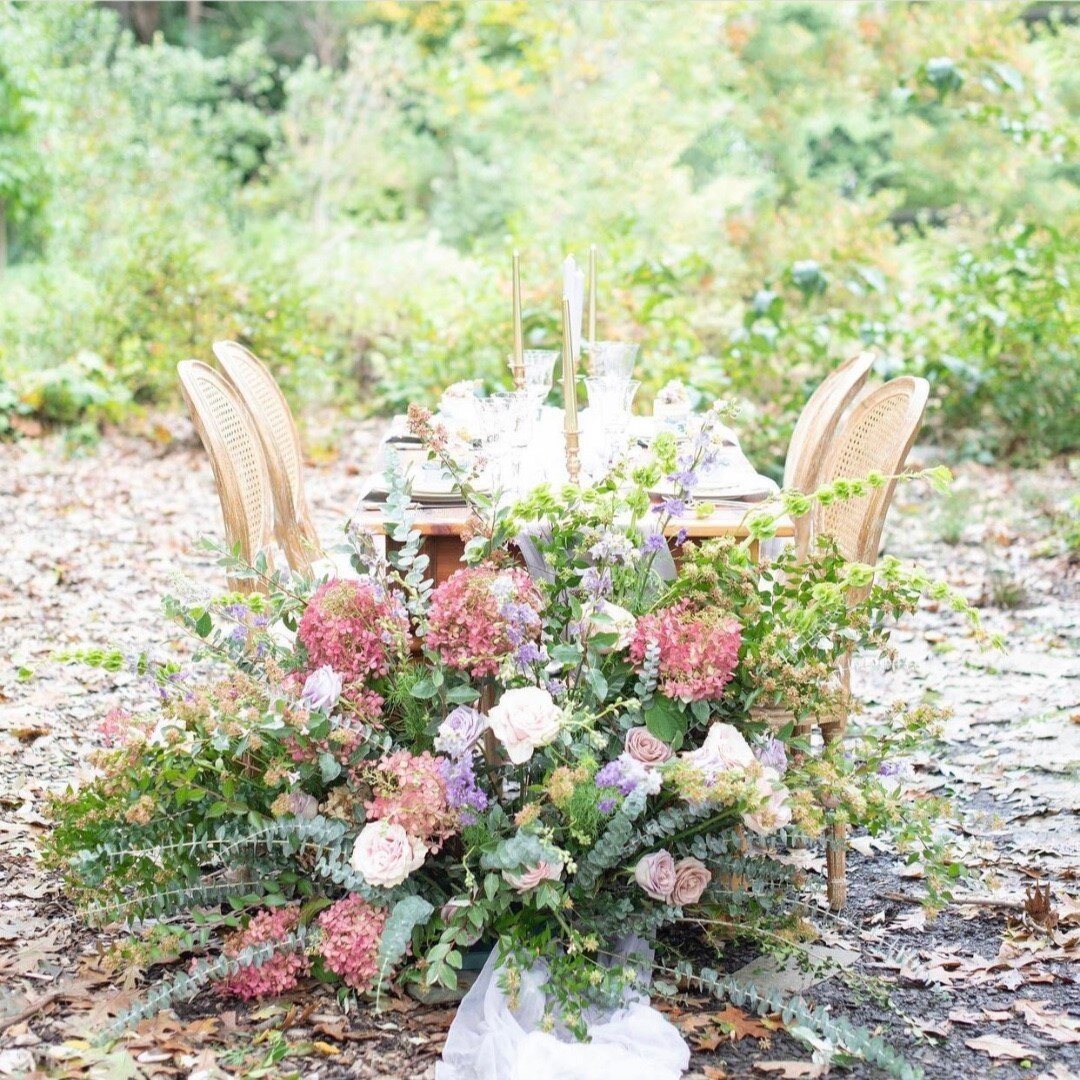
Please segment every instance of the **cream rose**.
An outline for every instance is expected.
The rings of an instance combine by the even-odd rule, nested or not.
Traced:
[[[530,759],[536,748],[551,742],[559,732],[563,714],[547,691],[539,688],[528,687],[507,690],[488,716],[489,728],[505,749],[512,764],[521,764]]]
[[[350,862],[351,867],[370,884],[387,888],[402,884],[411,873],[422,865],[426,857],[427,849],[423,841],[408,834],[402,826],[385,822],[371,822],[364,826],[355,843]]]
[[[671,905],[685,906],[697,903],[711,880],[711,872],[697,859],[689,857],[680,861],[675,867],[675,878],[670,898]]]
[[[647,766],[654,766],[662,764],[670,759],[673,753],[669,745],[654,735],[646,727],[631,728],[626,734],[625,741],[625,752],[636,761]]]
[[[542,882],[546,880],[556,881],[560,879],[563,867],[561,863],[542,860],[535,865],[527,868],[520,874],[512,874],[507,871],[503,871],[503,877],[517,892],[525,892],[537,887]]]
[[[754,764],[756,759],[748,743],[739,731],[728,723],[714,723],[710,728],[703,744],[699,749],[685,754],[684,759],[701,772],[709,783],[713,782],[719,774],[738,768],[745,769]]]
[[[663,849],[657,852],[641,857],[635,869],[635,879],[639,885],[650,897],[666,903],[670,901],[671,894],[675,884],[676,872],[674,860],[670,853]]]
[[[633,638],[636,627],[636,619],[630,611],[618,605],[602,600],[588,622],[588,638],[603,634],[617,634],[617,639],[613,644],[597,648],[598,653],[605,655],[628,648]]]
[[[792,813],[788,801],[789,791],[780,781],[780,774],[774,768],[765,768],[757,783],[756,789],[760,804],[756,810],[743,816],[743,821],[746,827],[757,835],[766,835],[786,826],[791,823]]]

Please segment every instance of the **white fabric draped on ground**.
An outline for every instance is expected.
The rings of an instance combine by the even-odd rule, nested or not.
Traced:
[[[497,951],[491,954],[479,977],[461,1003],[449,1032],[441,1061],[436,1068],[436,1080],[611,1080],[678,1080],[688,1066],[691,1052],[677,1029],[651,1006],[645,992],[627,993],[620,1008],[595,1010],[587,1016],[590,1042],[578,1042],[566,1032],[548,1033],[537,1029],[545,1010],[546,965],[542,961],[523,976],[516,1009],[512,1011],[498,983]],[[619,958],[632,958],[641,971],[641,987],[647,988],[653,951],[640,937],[621,940],[615,951]]]

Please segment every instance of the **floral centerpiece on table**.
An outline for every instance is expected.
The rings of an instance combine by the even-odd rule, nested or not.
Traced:
[[[144,717],[112,717],[96,780],[59,800],[48,854],[100,918],[171,920],[170,948],[203,956],[134,1016],[212,982],[219,993],[249,998],[281,992],[312,976],[360,993],[384,993],[389,984],[455,988],[470,950],[496,948],[510,1000],[523,974],[542,961],[548,972],[546,1023],[584,1036],[589,1005],[617,1001],[638,976],[634,965],[612,962],[616,943],[631,934],[658,946],[657,972],[690,977],[659,932],[682,919],[774,935],[794,918],[794,870],[778,857],[791,841],[814,842],[831,818],[879,829],[893,825],[933,864],[932,806],[904,807],[881,770],[885,759],[910,747],[934,719],[927,708],[894,713],[855,744],[814,754],[795,722],[829,712],[839,691],[829,675],[851,647],[885,648],[887,621],[939,587],[887,560],[875,576],[824,546],[802,564],[791,553],[759,566],[748,542],[681,543],[677,568],[663,533],[671,515],[686,512],[696,475],[708,466],[720,417],[711,414],[684,447],[661,435],[645,463],[620,466],[590,488],[539,489],[510,509],[475,491],[428,414],[413,410],[413,429],[458,479],[474,511],[465,567],[433,586],[400,477],[393,472],[387,508],[394,543],[386,559],[355,529],[346,533],[357,577],[308,582],[224,555],[231,576],[260,583],[265,592],[168,601],[168,612],[198,638],[210,675],[136,658],[161,686],[161,712]],[[806,496],[785,496],[779,509],[754,511],[751,540],[768,537],[782,509],[805,509]],[[755,718],[754,703],[784,700],[794,720],[777,730]],[[515,556],[514,538],[533,544],[544,570],[529,575]],[[654,507],[647,492],[666,476],[677,493]],[[837,498],[885,482],[872,477],[817,496]],[[732,990],[715,972],[692,975],[713,992]],[[216,921],[230,931],[215,951],[205,929]],[[81,654],[106,667],[126,662],[118,653]],[[878,1049],[848,1032],[847,1043],[873,1058]],[[865,586],[861,601],[847,603],[849,589]]]

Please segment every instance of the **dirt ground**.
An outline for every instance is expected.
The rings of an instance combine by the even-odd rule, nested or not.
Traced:
[[[892,667],[858,666],[855,687],[871,711],[899,698],[948,705],[954,710],[941,744],[911,764],[917,788],[953,797],[953,843],[966,870],[950,907],[931,920],[920,905],[921,882],[885,843],[856,835],[850,857],[850,903],[839,918],[824,909],[824,859],[802,850],[808,903],[822,934],[814,947],[834,973],[807,987],[805,997],[881,1034],[931,1077],[1080,1077],[1080,829],[1080,566],[1065,548],[1062,511],[1077,482],[1064,465],[1029,474],[966,465],[946,498],[903,488],[891,516],[887,545],[892,554],[921,560],[979,604],[988,627],[1006,635],[1007,653],[980,653],[950,613],[926,609],[895,632],[900,661]],[[0,446],[0,1076],[380,1077],[431,1077],[452,1012],[396,999],[380,1014],[355,1005],[346,1013],[326,990],[306,988],[279,1002],[241,1010],[208,995],[145,1024],[121,1044],[101,1050],[89,1042],[96,1026],[137,997],[159,972],[110,970],[102,947],[109,936],[86,930],[36,857],[36,843],[49,824],[42,812],[45,795],[84,778],[96,721],[112,706],[145,703],[150,690],[136,678],[59,665],[50,658],[59,650],[92,644],[183,653],[188,646],[160,616],[160,597],[180,580],[214,581],[220,571],[192,545],[200,534],[218,532],[220,521],[209,466],[185,421],[165,417],[154,439],[109,435],[95,452],[68,458],[58,437]],[[741,1076],[824,1077],[823,1052],[789,1032],[690,996],[666,1006],[695,1049],[690,1076],[708,1080]],[[322,437],[335,452],[308,473],[310,496],[322,537],[330,537],[349,511],[377,447],[379,425],[360,422]],[[1052,930],[1025,913],[1026,889],[1037,884],[1050,886]],[[754,956],[743,945],[710,962],[734,971]],[[837,1058],[829,1075],[872,1076],[875,1071]],[[799,973],[773,969],[760,978],[789,983]]]

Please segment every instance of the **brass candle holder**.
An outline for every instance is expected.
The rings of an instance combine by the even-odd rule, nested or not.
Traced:
[[[578,484],[580,470],[580,454],[576,389],[576,362],[572,343],[570,305],[568,298],[564,296],[563,301],[563,377],[564,399],[564,426],[566,465],[568,479],[571,484]]]
[[[525,377],[521,299],[520,268],[520,256],[516,249],[513,253],[512,289],[513,323],[513,338],[512,371],[515,388],[521,390],[525,384]]]

